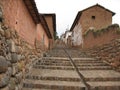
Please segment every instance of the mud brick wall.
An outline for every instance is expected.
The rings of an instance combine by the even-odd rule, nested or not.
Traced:
[[[85,32],[83,36],[84,36],[83,39],[83,47],[84,49],[89,48],[91,48],[103,45],[104,44],[111,42],[110,41],[120,37],[120,30],[119,25],[115,24],[114,24],[110,26],[109,26],[106,28],[105,28],[98,30],[90,30],[86,32]]]
[[[23,0],[0,0],[0,6],[3,12],[4,23],[10,27],[16,30],[21,37],[23,38],[32,45],[34,45],[35,36],[36,26],[28,10],[27,9]]]
[[[83,11],[79,21],[81,25],[83,30],[82,31],[83,33],[91,27],[94,27],[95,29],[99,29],[107,26],[112,24],[112,13],[107,11],[107,10],[98,6],[95,6],[93,7]],[[92,18],[93,16],[94,18],[95,19]]]
[[[41,57],[42,53],[43,52],[39,50],[39,51],[37,50],[26,42],[21,38],[18,35],[16,31],[17,30],[10,29],[12,28],[7,27],[2,23],[0,23],[0,90],[23,90],[21,89],[22,85],[22,81],[24,80],[25,74],[25,73],[29,73],[30,67],[31,69],[31,64],[39,58]]]

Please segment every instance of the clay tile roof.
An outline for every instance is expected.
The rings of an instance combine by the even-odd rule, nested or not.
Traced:
[[[32,17],[32,18],[36,25],[37,24],[40,22],[39,15],[36,5],[35,1],[33,0],[23,0],[29,12]]]
[[[107,9],[104,7],[98,4],[94,5],[83,10],[78,12],[78,13],[74,21],[70,30],[71,32],[73,30],[75,26],[78,22],[78,21],[80,18],[82,14],[82,12],[83,12],[93,7],[97,6],[102,8],[111,13],[112,13],[112,17],[113,15],[114,17],[115,13],[111,11],[108,9]]]
[[[46,21],[43,14],[39,14],[40,23],[41,23],[47,35],[51,40],[52,38],[52,36],[49,29]]]

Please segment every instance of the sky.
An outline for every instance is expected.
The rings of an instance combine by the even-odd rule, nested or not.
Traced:
[[[75,18],[78,12],[79,11],[80,11],[94,5],[98,3],[99,4],[108,9],[116,13],[113,17],[113,19],[112,23],[115,24],[113,23],[118,23],[120,26],[120,0],[35,0],[39,13],[55,13],[56,15],[56,30],[58,34],[58,36],[59,36],[65,32],[67,30],[65,29],[70,29],[72,24],[73,24]]]

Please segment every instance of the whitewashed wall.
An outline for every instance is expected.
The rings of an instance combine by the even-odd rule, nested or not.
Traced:
[[[83,44],[82,32],[82,28],[80,24],[78,24],[78,26],[77,24],[73,30],[72,35],[72,42],[74,46],[78,46]]]

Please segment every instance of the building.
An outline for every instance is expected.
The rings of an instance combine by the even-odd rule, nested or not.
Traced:
[[[61,40],[67,45],[69,40],[67,40],[71,37],[72,33],[73,32],[70,32],[67,28],[65,32],[65,33],[60,36]]]
[[[2,11],[2,15],[3,17],[2,21],[5,22],[3,23],[14,30],[16,30],[20,37],[24,39],[26,41],[31,45],[34,46],[35,42],[37,41],[42,42],[45,46],[45,48],[50,48],[48,47],[50,46],[49,39],[52,39],[52,36],[45,21],[44,16],[43,18],[41,14],[40,16],[38,11],[34,0],[0,0],[0,11]],[[1,15],[0,18],[1,20]]]
[[[37,24],[37,29],[35,30],[37,30],[36,34],[35,45],[37,49],[39,49],[46,50],[50,48],[50,39],[54,39],[53,38],[50,32],[49,28],[45,19],[43,15],[41,14],[39,15],[40,21],[41,22]]]
[[[82,42],[78,44],[77,45],[83,44],[81,43],[85,42],[81,39],[82,37],[83,34],[90,29],[98,30],[99,29],[104,28],[112,24],[112,16],[116,15],[115,14],[115,13],[98,4],[94,5],[83,10],[78,12],[78,13],[71,27],[70,31],[74,32],[73,33],[72,35],[74,36],[71,38],[74,38],[73,42],[73,46],[74,44],[76,45],[76,42]],[[80,38],[80,39],[76,38],[79,40],[77,40],[73,37],[77,37],[77,36],[81,37]],[[78,31],[81,33],[78,35]],[[82,36],[79,36],[79,35],[80,35]]]
[[[48,14],[43,14],[43,15],[45,19],[49,29],[52,36],[52,39],[50,39],[50,43],[49,47],[52,48],[54,46],[54,42],[56,38],[55,39],[56,35],[56,14],[55,13],[52,13]]]

